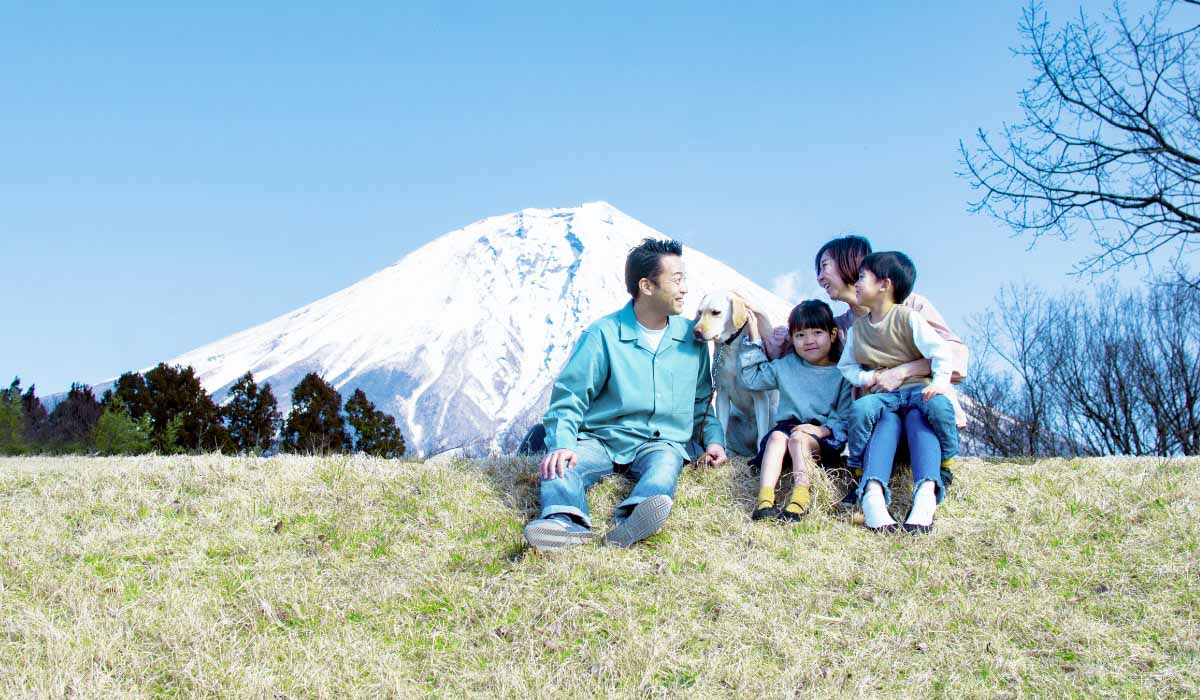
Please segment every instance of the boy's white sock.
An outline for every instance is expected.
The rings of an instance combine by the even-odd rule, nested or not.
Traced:
[[[912,504],[912,508],[905,523],[916,525],[928,525],[932,524],[937,505],[936,497],[935,482],[926,479],[918,488]]]
[[[896,523],[890,514],[887,507],[880,484],[876,481],[871,481],[866,486],[862,501],[865,526],[873,529]]]

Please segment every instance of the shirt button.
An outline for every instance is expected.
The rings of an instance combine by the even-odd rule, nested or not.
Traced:
[[[660,437],[660,431],[655,430],[653,434],[653,437]]]

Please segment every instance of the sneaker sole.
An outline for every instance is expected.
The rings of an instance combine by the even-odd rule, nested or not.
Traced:
[[[524,535],[528,544],[536,550],[544,552],[561,550],[584,544],[592,540],[596,536],[592,531],[578,532],[569,531],[547,524],[536,524],[525,528]]]
[[[673,501],[668,496],[653,496],[637,505],[629,516],[619,525],[606,536],[605,543],[614,546],[626,548],[656,533],[661,529],[667,518],[673,505]]]

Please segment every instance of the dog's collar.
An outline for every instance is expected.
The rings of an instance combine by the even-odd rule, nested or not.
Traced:
[[[736,339],[740,337],[745,330],[748,325],[749,321],[747,320],[740,329],[727,340],[723,341],[723,345],[727,346],[732,344]]]

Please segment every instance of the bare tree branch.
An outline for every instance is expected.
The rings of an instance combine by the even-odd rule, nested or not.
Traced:
[[[1200,89],[1196,77],[1200,61],[1200,23],[1174,29],[1171,23],[1178,5],[1200,6],[1200,0],[1160,0],[1149,13],[1133,20],[1119,3],[1097,24],[1083,14],[1054,31],[1042,6],[1035,1],[1025,10],[1019,27],[1025,43],[1014,52],[1028,58],[1035,71],[1030,83],[1019,95],[1024,121],[1002,127],[1000,140],[994,141],[980,128],[974,148],[960,141],[962,175],[982,196],[970,205],[972,212],[986,212],[1007,224],[1017,234],[1030,234],[1034,243],[1047,234],[1069,240],[1086,231],[1096,248],[1077,263],[1077,272],[1102,273],[1171,250],[1169,262],[1181,277],[1200,246]],[[1200,277],[1187,277],[1189,285],[1200,289]]]

